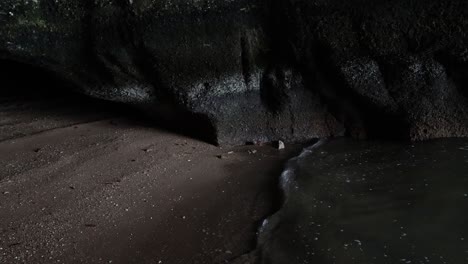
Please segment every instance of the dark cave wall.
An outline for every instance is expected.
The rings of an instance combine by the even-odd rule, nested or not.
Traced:
[[[465,76],[467,53],[467,23],[468,3],[464,1],[362,1],[307,1],[280,1],[281,22],[285,25],[283,35],[287,35],[296,60],[303,70],[303,74],[309,76],[311,84],[327,102],[339,100],[335,109],[339,112],[344,112],[345,120],[350,120],[347,130],[361,134],[370,134],[375,136],[408,137],[417,140],[437,137],[466,136],[468,131],[468,116],[466,94],[466,83],[460,76]],[[320,85],[324,81],[330,85]]]
[[[136,105],[158,119],[184,126],[189,130],[197,130],[208,139],[221,144],[234,144],[275,140],[301,141],[313,138],[348,134],[357,138],[378,137],[423,139],[468,135],[467,42],[468,4],[462,0],[440,1],[409,0],[405,1],[333,0],[324,1],[300,0],[166,1],[137,0],[101,1],[4,0],[0,4],[0,57],[44,68],[71,82],[80,92],[94,97]]]

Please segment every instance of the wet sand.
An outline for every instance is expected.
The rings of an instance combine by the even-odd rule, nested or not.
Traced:
[[[228,263],[255,248],[257,227],[263,219],[277,209],[277,181],[285,160],[298,153],[300,146],[287,146],[286,150],[280,151],[268,146],[251,146],[222,148],[159,128],[152,127],[151,123],[116,110],[108,111],[107,104],[59,98],[40,100],[0,98],[0,263]]]

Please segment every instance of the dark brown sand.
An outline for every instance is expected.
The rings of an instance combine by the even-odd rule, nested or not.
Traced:
[[[2,98],[0,105],[0,263],[227,263],[255,248],[256,231],[261,221],[275,209],[278,194],[276,183],[284,162],[298,151],[299,145],[280,151],[268,146],[253,146],[221,148],[193,139],[153,127],[148,123],[103,108],[86,101],[67,101],[59,98],[42,101]]]

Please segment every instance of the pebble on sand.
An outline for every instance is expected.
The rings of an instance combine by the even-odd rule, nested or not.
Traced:
[[[285,149],[285,143],[283,141],[279,140],[278,142],[277,140],[276,146],[278,150],[282,150]]]

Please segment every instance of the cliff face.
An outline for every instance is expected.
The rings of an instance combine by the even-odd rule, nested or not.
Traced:
[[[136,105],[157,118],[184,126],[194,133],[199,132],[207,139],[220,144],[234,144],[281,139],[291,141],[346,134],[361,138],[372,137],[410,138],[416,140],[454,136],[468,136],[468,14],[468,2],[461,0],[399,0],[393,1],[347,0],[234,0],[230,1],[142,0],[97,1],[73,0],[3,0],[0,4],[0,58],[43,68],[72,83],[78,91],[94,97]]]

